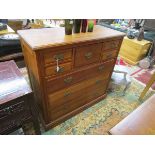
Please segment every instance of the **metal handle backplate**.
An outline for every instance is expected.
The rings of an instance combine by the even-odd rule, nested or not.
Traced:
[[[68,92],[65,92],[64,95],[64,97],[66,97],[70,95],[72,93]]]
[[[56,54],[58,55],[54,55],[54,59],[57,60],[63,60],[64,59],[64,55],[62,54]]]
[[[109,54],[105,57],[107,58],[111,58],[112,56],[113,55]]]
[[[88,59],[92,58],[93,54],[92,52],[88,52],[85,54],[85,58]]]
[[[98,81],[97,79],[95,83],[97,84],[101,83],[101,79],[98,79]]]
[[[104,70],[104,66],[99,66],[98,70],[99,68],[99,71],[103,71]]]
[[[113,48],[117,47],[117,45],[114,41],[113,43],[112,41],[111,46]]]
[[[73,78],[72,77],[68,77],[65,79],[64,80],[65,83],[69,83],[72,82]]]

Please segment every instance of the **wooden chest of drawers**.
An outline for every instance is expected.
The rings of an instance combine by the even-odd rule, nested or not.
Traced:
[[[25,61],[27,65],[32,86],[33,90],[34,90],[36,99],[40,108],[44,124],[46,129],[53,127],[58,124],[89,107],[102,99],[106,96],[106,92],[107,88],[109,82],[122,40],[125,33],[123,33],[99,26],[95,26],[93,32],[74,34],[69,36],[65,35],[64,28],[40,29],[30,30],[26,30],[18,31],[21,41]],[[59,70],[56,69],[57,65],[59,66]]]

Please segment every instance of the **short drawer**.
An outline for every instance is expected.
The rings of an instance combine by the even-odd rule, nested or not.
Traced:
[[[67,62],[69,63],[59,64],[59,66],[60,68],[58,72],[57,73],[56,66],[57,65],[46,67],[45,70],[45,76],[51,76],[60,75],[66,73],[66,72],[71,70],[72,66],[72,63],[71,62]]]
[[[120,41],[118,40],[114,40],[112,41],[104,42],[103,45],[103,51],[111,49],[118,49],[120,44]]]
[[[118,50],[110,50],[112,51],[104,52],[102,54],[102,60],[106,60],[111,59],[116,57],[118,52],[116,51]]]
[[[61,89],[64,88],[68,87],[79,82],[83,80],[86,80],[94,77],[100,75],[104,75],[102,76],[108,75],[110,74],[114,65],[114,60],[112,60],[89,67],[88,67],[84,69],[80,70],[77,71],[63,76],[58,78],[53,79],[45,80],[45,83],[47,90],[48,93],[52,93],[53,92]]]
[[[47,51],[43,54],[44,60],[44,64],[47,65],[51,63],[52,63],[56,64],[56,60],[59,60],[59,63],[63,63],[65,61],[71,61],[72,57],[72,49],[64,49],[66,50],[55,51],[57,52],[51,51]]]
[[[75,61],[75,67],[79,67],[85,65],[97,62],[99,62],[101,53],[102,45],[102,43],[95,43],[97,44],[85,45],[87,46],[78,47],[76,48]]]

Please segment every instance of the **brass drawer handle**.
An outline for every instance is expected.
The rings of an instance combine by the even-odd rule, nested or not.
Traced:
[[[64,67],[60,67],[58,72],[55,68],[55,72],[58,73],[63,73],[64,71]]]
[[[72,93],[68,92],[65,92],[64,95],[64,97],[66,97],[70,95]]]
[[[72,82],[73,78],[72,77],[68,77],[65,79],[64,80],[65,83],[69,83]]]
[[[97,92],[96,92],[93,94],[95,97],[100,95],[99,94],[98,92]]]
[[[112,48],[116,48],[117,46],[118,45],[114,42],[112,42],[111,45]]]
[[[88,59],[92,58],[93,53],[91,52],[89,52],[85,54],[85,58]]]
[[[112,56],[113,55],[109,54],[105,57],[107,58],[111,58]]]
[[[97,79],[95,83],[97,84],[101,83],[101,79],[98,79],[98,81]]]
[[[57,60],[63,60],[64,59],[64,55],[62,54],[56,54],[58,55],[54,55],[54,59]]]
[[[103,71],[104,70],[104,66],[99,66],[98,70],[99,68],[99,71]]]

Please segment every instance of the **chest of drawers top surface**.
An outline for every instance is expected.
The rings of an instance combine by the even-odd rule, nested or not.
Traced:
[[[94,31],[92,32],[81,33],[69,35],[65,35],[65,30],[63,27],[57,28],[51,28],[37,29],[23,30],[19,30],[18,33],[23,40],[34,50],[38,50],[40,49],[47,48],[64,45],[70,44],[74,44],[88,41],[99,40],[117,37],[121,37],[125,35],[124,33],[114,30],[101,26],[97,25],[95,26],[94,27]]]

